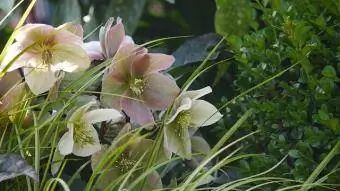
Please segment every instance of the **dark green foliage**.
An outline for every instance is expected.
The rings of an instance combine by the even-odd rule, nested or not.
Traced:
[[[242,36],[236,36],[228,32],[227,42],[229,46],[227,50],[234,54],[234,62],[236,66],[234,86],[237,92],[241,93],[269,78],[292,65],[298,63],[295,67],[266,85],[248,94],[243,102],[248,107],[255,108],[257,112],[249,122],[248,128],[252,130],[260,129],[262,133],[246,145],[246,152],[261,151],[269,156],[264,160],[243,161],[240,167],[243,175],[249,175],[249,173],[260,172],[267,169],[288,154],[287,159],[284,166],[287,172],[285,176],[299,180],[305,180],[339,139],[340,129],[339,119],[340,115],[339,63],[340,31],[339,21],[340,13],[340,1],[326,0],[322,1],[310,0],[274,0],[272,1],[254,1],[252,6],[256,8],[259,21],[264,27]],[[337,163],[331,163],[323,173],[329,173]],[[333,162],[340,161],[338,156]]]

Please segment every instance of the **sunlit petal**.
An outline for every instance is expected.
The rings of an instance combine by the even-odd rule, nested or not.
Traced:
[[[118,111],[114,109],[98,109],[90,111],[86,113],[85,112],[84,118],[88,123],[92,123],[92,124],[104,121],[111,121],[114,123],[119,121],[123,118],[122,114]]]
[[[26,82],[28,85],[31,91],[36,95],[38,95],[47,91],[50,90],[58,79],[53,72],[47,69],[29,68],[24,68],[24,73]]]
[[[59,44],[54,47],[54,48],[52,60],[53,64],[52,63],[51,68],[53,71],[62,70],[68,72],[76,72],[85,70],[90,66],[90,62],[91,62],[88,56],[84,50],[76,46],[68,44]]]
[[[206,101],[202,100],[194,100],[192,104],[192,106],[190,110],[191,118],[191,122],[190,126],[192,127],[196,127],[207,126],[212,124],[215,123],[220,120],[223,116],[217,109],[215,106]]]
[[[71,154],[72,153],[73,145],[74,147],[73,132],[73,128],[70,128],[69,131],[64,134],[61,138],[58,144],[58,148],[60,152],[60,154],[65,155]]]

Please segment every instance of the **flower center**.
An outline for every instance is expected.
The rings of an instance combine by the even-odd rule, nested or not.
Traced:
[[[94,144],[95,141],[93,137],[89,135],[92,133],[84,127],[86,127],[86,124],[83,122],[77,122],[75,123],[74,124],[74,134],[73,136],[74,142],[82,146],[83,147],[90,144]]]
[[[128,155],[128,153],[124,152],[122,153],[121,153],[119,157],[118,157],[114,163],[114,166],[118,168],[119,169],[121,173],[126,173],[130,171],[138,161],[136,160],[131,159]],[[141,164],[137,165],[140,166],[140,165]]]
[[[142,92],[143,94],[145,84],[145,80],[143,79],[137,78],[135,78],[130,81],[129,86],[130,90],[132,91],[135,96],[141,96]]]
[[[182,131],[187,128],[189,127],[191,120],[191,116],[189,111],[183,111],[179,113],[174,121],[175,124],[174,125],[175,129],[174,130],[179,137],[183,136],[182,135]]]
[[[52,62],[52,55],[51,51],[47,50],[44,50],[42,53],[42,57],[43,65],[50,65]]]

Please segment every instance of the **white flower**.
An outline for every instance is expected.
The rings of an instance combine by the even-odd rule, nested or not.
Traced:
[[[96,109],[89,111],[88,110],[97,103],[93,101],[79,108],[71,115],[69,120],[67,124],[68,130],[61,138],[58,145],[58,149],[62,155],[67,155],[72,153],[75,155],[84,157],[89,156],[101,149],[98,135],[96,130],[93,126],[94,122],[95,123],[112,120],[110,121],[116,122],[122,119],[121,113],[114,109]]]
[[[83,31],[81,26],[68,23],[56,28],[49,25],[41,24],[28,24],[18,29],[15,34],[16,42],[11,45],[0,67],[0,71],[7,69],[8,72],[19,68],[23,68],[25,79],[32,92],[36,95],[43,93],[51,89],[57,80],[59,71],[72,72],[82,71],[88,68],[90,64],[90,60],[82,46],[83,46]],[[12,64],[12,62],[23,50],[24,52]]]
[[[208,126],[216,122],[221,119],[222,115],[217,109],[217,108],[208,102],[200,99],[199,98],[213,91],[209,86],[202,89],[194,91],[187,91],[182,93],[175,101],[174,106],[173,113],[169,120],[166,123],[164,127],[164,146],[169,150],[174,153],[175,153],[184,158],[189,159],[191,158],[191,143],[189,131],[189,128],[193,128],[193,130],[197,130],[200,127],[204,126]]]

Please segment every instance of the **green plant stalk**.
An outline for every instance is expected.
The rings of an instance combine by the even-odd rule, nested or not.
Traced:
[[[323,160],[312,173],[304,183],[301,188],[300,191],[306,191],[310,189],[312,184],[318,176],[332,159],[337,155],[339,150],[340,150],[340,141],[337,141],[336,145],[333,148]]]

